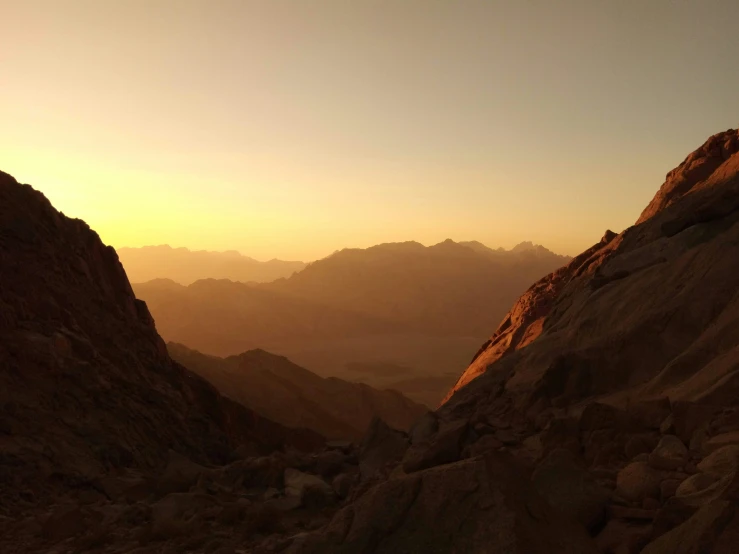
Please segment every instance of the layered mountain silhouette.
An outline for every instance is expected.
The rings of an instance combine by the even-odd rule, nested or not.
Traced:
[[[474,358],[438,411],[424,413],[406,433],[374,418],[360,444],[324,440],[314,431],[286,428],[220,395],[211,385],[170,358],[143,302],[135,299],[118,259],[82,221],[65,218],[38,192],[0,173],[0,514],[0,552],[231,552],[299,554],[505,552],[524,554],[734,554],[739,533],[739,403],[737,399],[739,291],[739,130],[730,130],[712,137],[672,172],[636,224],[618,235],[607,231],[600,242],[526,290]],[[184,354],[227,373],[248,366],[252,374],[267,372],[287,385],[308,377],[288,361],[260,351],[243,353],[241,361],[216,360],[182,349]]]
[[[524,242],[510,251],[490,249],[479,243],[459,243],[448,240],[429,247],[413,242],[384,244],[366,249],[346,249],[311,264],[289,278],[261,285],[262,289],[280,292],[284,294],[387,319],[424,333],[447,336],[452,335],[476,336],[490,328],[490,312],[505,311],[512,301],[536,279],[567,262],[570,258],[557,255],[540,246]]]
[[[367,249],[346,249],[311,264],[289,278],[255,286],[223,280],[203,279],[185,287],[166,279],[132,285],[138,297],[146,301],[164,338],[212,355],[229,356],[258,347],[285,356],[323,376],[333,375],[349,380],[361,380],[377,388],[395,388],[415,400],[435,407],[457,378],[455,368],[464,367],[474,349],[520,293],[539,277],[567,262],[568,258],[526,242],[509,251],[490,249],[479,243],[456,243],[450,240],[428,247],[413,242],[384,244]],[[381,370],[389,367],[397,367],[396,373]]]
[[[184,285],[190,284],[197,280],[209,278],[246,282],[267,282],[286,277],[304,268],[306,263],[298,261],[286,261],[274,259],[265,262],[261,262],[243,255],[236,251],[217,252],[201,250],[191,250],[182,247],[174,248],[168,245],[160,245],[135,248],[123,247],[116,250],[120,260],[131,282],[143,282],[158,278],[169,279]]]
[[[252,350],[226,359],[205,355],[175,343],[168,343],[168,350],[172,358],[215,385],[224,395],[253,409],[260,414],[289,427],[312,429],[329,438],[358,439],[362,437],[374,417],[380,417],[394,428],[406,430],[428,409],[412,402],[396,391],[374,389],[364,384],[348,382],[337,378],[322,378],[282,357],[260,350]]]

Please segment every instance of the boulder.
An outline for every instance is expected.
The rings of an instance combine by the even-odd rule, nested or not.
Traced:
[[[631,404],[628,408],[629,413],[643,426],[649,429],[659,430],[662,424],[671,413],[671,404],[668,397],[663,397],[658,399],[641,401]]]
[[[409,432],[410,444],[416,444],[430,440],[437,432],[439,428],[438,418],[434,412],[427,412],[416,421]]]
[[[285,495],[299,498],[303,498],[307,492],[311,491],[320,493],[331,497],[334,493],[333,488],[321,478],[315,475],[307,474],[292,468],[287,468],[284,473]]]
[[[76,536],[82,535],[90,526],[90,522],[86,512],[77,506],[64,506],[56,509],[42,522],[41,531],[43,537],[54,542]]]
[[[739,445],[734,444],[730,444],[717,449],[697,464],[697,469],[702,472],[720,478],[735,472],[739,469]]]
[[[718,479],[718,477],[704,473],[698,473],[684,480],[678,487],[674,495],[679,498],[689,496],[705,490],[712,486]]]
[[[731,432],[723,433],[715,436],[707,440],[703,445],[703,452],[707,455],[727,445],[739,445],[739,431],[733,431]]]
[[[649,540],[651,533],[651,527],[643,522],[636,522],[611,519],[595,539],[600,552],[618,554],[637,554]]]
[[[198,480],[201,476],[208,471],[207,468],[193,462],[184,456],[170,449],[168,462],[166,468],[156,484],[157,491],[161,496],[171,493],[188,491]]]
[[[674,425],[674,418],[672,414],[669,414],[663,421],[660,425],[659,429],[661,434],[667,434],[674,433],[675,428]]]
[[[292,544],[285,552],[289,554],[352,554],[362,552],[377,554],[390,554],[432,552],[514,552],[530,554],[597,554],[597,547],[580,526],[566,518],[535,493],[524,476],[519,473],[514,459],[497,453],[482,459],[471,459],[432,468],[386,481],[374,487],[336,514],[328,526]]]
[[[641,554],[707,554],[713,552],[714,545],[724,529],[735,514],[736,508],[730,501],[713,501],[699,510],[685,522],[656,539],[645,547]]]
[[[632,460],[639,455],[645,453],[650,454],[658,444],[658,438],[652,435],[642,434],[635,435],[628,438],[625,445],[625,455],[628,460]]]
[[[660,476],[649,464],[642,462],[633,462],[620,471],[617,476],[616,483],[616,493],[620,496],[632,502],[640,502],[647,497],[658,497],[660,493]]]
[[[343,499],[348,497],[351,491],[352,486],[354,482],[354,477],[349,474],[340,474],[335,477],[332,482],[332,487],[334,491],[339,498]]]
[[[332,440],[325,443],[326,448],[332,450],[339,450],[345,453],[349,453],[353,448],[355,444],[348,440]]]
[[[550,456],[537,468],[532,477],[532,483],[535,490],[554,508],[567,517],[580,523],[587,529],[591,531],[603,522],[606,507],[611,497],[610,492],[597,483],[583,468],[577,467],[573,461],[567,460],[566,456]]]
[[[709,440],[710,436],[708,430],[708,425],[703,426],[698,428],[693,434],[688,445],[690,450],[694,452],[698,452],[702,451],[705,443]]]
[[[688,401],[676,401],[672,407],[672,414],[675,433],[684,443],[689,443],[695,431],[702,427],[709,425],[712,419],[719,409],[717,406],[696,403]]]
[[[482,455],[488,452],[500,449],[504,445],[493,435],[487,434],[482,436],[469,447],[469,453],[470,457]]]
[[[649,463],[654,469],[669,470],[675,470],[681,468],[688,460],[688,451],[684,443],[677,437],[673,435],[664,435],[660,440],[658,444],[649,456]]]
[[[615,505],[616,504],[609,506],[609,519],[616,519],[628,521],[650,521],[655,519],[658,507],[638,507]],[[649,505],[647,501],[653,499],[646,498],[644,504]]]
[[[151,519],[148,538],[156,540],[166,539],[190,532],[199,515],[216,503],[214,496],[197,493],[173,493],[166,496],[151,506]]]
[[[591,402],[584,409],[580,417],[580,430],[585,433],[606,429],[613,429],[621,431],[633,431],[638,430],[641,426],[639,422],[628,412],[610,405],[598,402]]]
[[[677,490],[682,482],[682,480],[678,479],[666,479],[661,482],[660,487],[660,497],[663,502],[668,499],[675,496]]]
[[[331,477],[340,472],[344,464],[347,460],[347,456],[340,450],[328,450],[315,456],[315,471],[320,475],[324,477]]]
[[[372,477],[380,471],[385,469],[388,464],[399,462],[408,448],[409,442],[405,433],[391,428],[377,416],[372,422],[365,436],[360,448],[359,459],[360,477],[364,481]]]
[[[439,465],[453,462],[459,459],[468,430],[468,423],[464,420],[458,420],[443,424],[431,443],[427,441],[413,445],[407,452],[403,462],[403,469],[408,473],[425,469]]]

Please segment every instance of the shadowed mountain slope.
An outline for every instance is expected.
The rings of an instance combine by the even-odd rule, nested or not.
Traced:
[[[377,390],[361,383],[352,383],[336,378],[322,378],[282,357],[260,350],[253,350],[223,359],[205,355],[175,343],[168,343],[168,349],[171,356],[186,367],[208,380],[224,394],[272,420],[291,427],[312,429],[329,438],[354,439],[361,438],[374,417],[380,417],[394,428],[407,430],[427,409],[409,400],[399,393],[391,390]]]
[[[0,516],[76,487],[87,487],[112,473],[133,469],[144,472],[162,470],[172,450],[200,463],[222,463],[234,459],[234,451],[266,454],[287,445],[300,448],[314,448],[324,440],[312,431],[287,429],[220,395],[212,385],[171,360],[144,302],[136,299],[114,250],[105,246],[83,221],[70,219],[55,210],[42,194],[0,172],[0,410]]]
[[[145,300],[156,320],[157,328],[164,338],[209,354],[228,355],[256,348],[269,348],[274,345],[303,340],[316,341],[401,331],[401,327],[389,321],[339,308],[334,308],[241,283],[224,280],[207,279],[198,281],[186,287],[165,279],[158,279],[145,283],[132,284],[138,298]]]

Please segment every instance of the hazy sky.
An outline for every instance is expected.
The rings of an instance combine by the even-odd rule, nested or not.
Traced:
[[[200,0],[0,0],[0,168],[43,191],[65,214],[85,219],[112,246],[162,244],[219,250],[235,249],[257,258],[315,259],[339,248],[405,240],[433,243],[445,239],[478,240],[497,248],[529,239],[571,255],[598,241],[606,227],[618,231],[632,223],[664,180],[664,175],[710,135],[739,125],[739,0],[511,0],[507,1],[361,0]]]

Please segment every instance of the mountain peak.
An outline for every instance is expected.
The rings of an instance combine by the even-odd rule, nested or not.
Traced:
[[[687,156],[680,165],[667,173],[665,181],[653,199],[642,213],[636,223],[642,223],[685,196],[697,190],[711,186],[717,181],[729,179],[739,173],[739,160],[728,161],[739,151],[739,130],[735,129],[728,130],[711,136],[697,149]],[[718,169],[729,162],[722,172]]]

